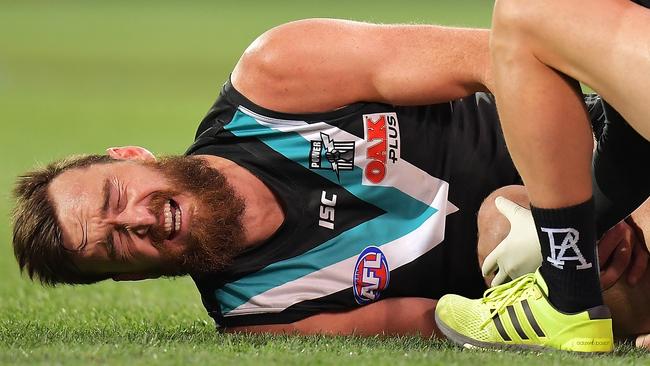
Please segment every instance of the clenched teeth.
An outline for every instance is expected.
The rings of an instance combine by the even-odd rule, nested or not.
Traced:
[[[177,208],[175,214],[175,230],[177,233],[180,229],[181,225],[181,212],[180,208]]]
[[[164,213],[164,228],[166,236],[169,237],[172,235],[172,227],[174,228],[173,232],[178,232],[181,227],[181,211],[179,207],[176,208],[174,213],[172,213],[171,201],[167,201],[164,206],[163,215]],[[172,219],[172,215],[174,216]]]
[[[165,203],[164,208],[164,229],[166,234],[168,235],[171,233],[172,225],[172,219],[171,206],[169,201]]]

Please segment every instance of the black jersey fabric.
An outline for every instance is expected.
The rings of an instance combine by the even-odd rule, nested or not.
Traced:
[[[469,296],[480,296],[485,287],[477,264],[476,245],[476,213],[483,199],[496,188],[521,182],[508,154],[498,123],[493,97],[488,94],[475,94],[454,102],[414,107],[406,107],[375,103],[357,103],[328,113],[299,115],[282,114],[259,107],[245,98],[228,82],[224,86],[218,99],[198,128],[195,143],[187,150],[188,155],[214,155],[228,159],[246,168],[264,182],[277,196],[285,212],[285,222],[274,236],[262,245],[240,255],[226,272],[194,277],[207,310],[220,326],[287,323],[324,311],[347,310],[389,297],[418,297],[437,298],[446,293],[459,293]]]
[[[485,289],[477,260],[477,239],[476,214],[483,199],[498,187],[522,183],[508,154],[498,122],[494,100],[490,94],[478,93],[456,101],[433,105],[404,107],[377,103],[356,103],[328,113],[312,114],[282,114],[262,108],[249,101],[227,81],[217,100],[199,126],[194,144],[187,151],[187,155],[214,155],[228,159],[248,169],[276,194],[285,212],[284,224],[267,242],[240,255],[228,269],[220,273],[193,277],[207,310],[219,326],[231,326],[288,323],[325,311],[349,310],[384,298],[397,297],[422,297],[436,299],[448,292],[478,298]],[[597,99],[588,100],[589,106],[596,105]],[[600,110],[593,115],[601,118]]]

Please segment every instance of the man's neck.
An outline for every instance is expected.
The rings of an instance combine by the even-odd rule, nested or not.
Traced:
[[[206,160],[212,167],[219,170],[233,188],[236,194],[244,200],[245,208],[242,219],[242,224],[244,228],[245,241],[244,245],[247,249],[261,244],[270,238],[280,227],[284,221],[285,216],[281,205],[278,199],[272,191],[258,178],[248,170],[229,160],[219,157],[208,155],[200,155],[199,157]]]

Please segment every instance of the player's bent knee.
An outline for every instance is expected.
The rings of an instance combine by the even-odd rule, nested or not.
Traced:
[[[498,60],[500,65],[505,65],[511,63],[508,61],[516,61],[521,59],[522,52],[526,53],[531,51],[527,48],[531,44],[527,30],[528,17],[526,16],[527,10],[525,9],[527,1],[517,0],[497,0],[494,10],[492,21],[492,28],[490,40],[490,51],[493,57]]]
[[[490,194],[483,202],[478,212],[477,218],[478,232],[479,233],[477,246],[478,262],[481,267],[483,262],[489,253],[493,251],[496,247],[507,235],[510,229],[510,223],[497,209],[495,203],[495,199],[500,196],[504,197],[524,207],[529,207],[529,202],[527,192],[524,186],[516,185],[512,185],[499,188]]]
[[[492,21],[492,42],[501,49],[512,47],[518,47],[529,44],[532,38],[541,32],[543,22],[541,20],[546,16],[544,13],[547,7],[541,6],[541,2],[537,1],[523,0],[497,0],[495,4]],[[494,42],[495,40],[504,42]]]
[[[525,29],[529,18],[527,15],[529,6],[529,1],[523,0],[496,0],[492,19],[493,23],[492,28],[498,30],[508,32],[516,32]]]

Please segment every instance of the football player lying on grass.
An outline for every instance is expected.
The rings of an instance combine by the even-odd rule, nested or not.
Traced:
[[[522,183],[505,147],[492,95],[487,30],[449,28],[426,25],[381,25],[335,20],[314,19],[285,24],[263,34],[245,51],[206,117],[199,124],[195,138],[185,155],[156,160],[150,152],[139,147],[110,148],[106,154],[63,159],[20,176],[15,189],[16,205],[13,214],[13,247],[21,270],[45,284],[87,284],[109,279],[120,281],[184,275],[192,275],[206,308],[220,329],[249,331],[360,334],[435,334],[433,317],[436,299],[450,292],[478,298],[486,288],[477,260],[476,215],[484,199],[497,188]],[[584,98],[596,128],[604,122],[602,102],[597,95]]]

